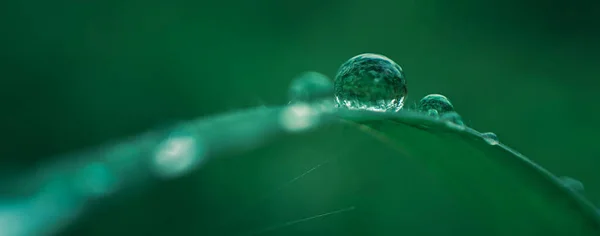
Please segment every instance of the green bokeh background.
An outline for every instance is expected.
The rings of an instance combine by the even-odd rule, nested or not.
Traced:
[[[287,103],[287,87],[293,77],[307,70],[319,71],[333,78],[339,65],[350,57],[363,52],[381,53],[393,59],[404,68],[408,80],[409,104],[430,93],[440,93],[448,96],[467,124],[479,130],[495,132],[501,140],[557,174],[571,176],[584,182],[587,194],[595,202],[600,201],[599,150],[596,143],[600,117],[596,95],[599,88],[600,38],[600,4],[590,1],[481,1],[401,0],[343,1],[337,0],[311,1],[166,1],[154,0],[56,1],[13,0],[0,3],[1,94],[3,111],[0,128],[5,133],[0,149],[1,167],[5,172],[20,171],[53,162],[49,157],[92,146],[176,121],[257,106]],[[323,141],[343,149],[344,139]],[[310,155],[340,155],[336,148],[329,148],[330,152]],[[287,151],[299,148],[290,144]],[[171,194],[183,194],[179,188]],[[251,155],[261,157],[260,151]]]

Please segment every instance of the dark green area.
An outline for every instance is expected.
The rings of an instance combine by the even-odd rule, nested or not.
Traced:
[[[501,140],[557,174],[571,176],[582,181],[592,201],[600,201],[599,151],[596,142],[600,116],[595,96],[600,85],[597,66],[600,62],[599,7],[597,2],[519,1],[382,1],[241,1],[234,3],[222,1],[17,1],[0,2],[1,55],[0,90],[4,114],[0,119],[0,129],[5,134],[0,150],[2,176],[54,162],[55,156],[181,120],[232,111],[239,108],[287,103],[287,86],[295,76],[307,70],[319,71],[331,77],[346,59],[364,52],[382,53],[401,65],[406,74],[409,105],[428,93],[446,94],[467,124],[479,130],[495,132]],[[280,222],[318,213],[323,209],[340,209],[355,196],[338,196],[331,192],[330,202],[309,202],[331,206],[297,207],[297,211],[279,212],[280,206],[288,206],[283,197],[247,217],[237,217],[224,223],[235,209],[218,213],[232,203],[244,205],[277,185],[269,177],[278,176],[281,184],[327,158],[364,155],[364,161],[350,165],[367,169],[344,169],[343,162],[334,167],[350,176],[362,173],[375,183],[380,179],[379,172],[399,172],[396,190],[387,185],[368,196],[381,196],[380,214],[358,210],[350,214],[374,216],[372,224],[355,226],[370,232],[387,229],[402,219],[407,232],[429,231],[433,233],[458,232],[474,222],[461,222],[463,210],[453,207],[453,201],[441,190],[445,185],[413,177],[426,175],[426,168],[412,168],[379,142],[335,130],[313,137],[301,136],[246,155],[244,164],[211,163],[203,172],[151,189],[149,193],[125,196],[96,211],[77,232],[99,235],[128,235],[215,234],[222,223],[231,233],[262,226],[246,220],[256,218],[260,222]],[[270,181],[268,186],[249,185],[245,192],[253,196],[240,196],[233,190],[244,184],[236,168],[248,175],[259,174]],[[311,197],[307,194],[333,190],[321,186],[291,186],[285,195]],[[339,182],[323,186],[347,183],[349,192],[355,182],[334,178],[335,170],[325,169],[308,177]],[[495,216],[483,214],[463,217],[467,219],[489,219]],[[355,224],[351,220],[331,224]]]

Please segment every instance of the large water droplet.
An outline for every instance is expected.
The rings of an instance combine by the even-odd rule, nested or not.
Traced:
[[[482,133],[481,136],[485,142],[486,141],[488,144],[493,145],[497,145],[499,144],[499,140],[496,134],[491,132],[485,132],[487,133]]]
[[[406,80],[402,68],[392,60],[382,55],[366,53],[351,58],[340,66],[334,81],[335,99],[338,106],[350,109],[354,109],[378,111],[398,111],[403,107],[405,98],[407,94]]]
[[[289,88],[289,98],[291,102],[309,102],[324,98],[333,96],[333,82],[326,76],[318,72],[309,71],[301,74],[292,81]]]
[[[578,180],[571,177],[566,176],[562,176],[561,178],[560,176],[560,181],[561,181],[563,185],[572,190],[579,192],[584,191],[584,186],[582,182]]]
[[[429,94],[422,98],[419,102],[417,106],[417,110],[423,112],[431,113],[430,110],[436,110],[441,116],[445,113],[452,112],[454,111],[454,108],[448,98],[443,95],[437,94]]]

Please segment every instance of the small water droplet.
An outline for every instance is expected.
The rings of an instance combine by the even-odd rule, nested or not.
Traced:
[[[449,113],[445,113],[440,116],[440,120],[441,120],[445,123],[447,127],[455,130],[462,131],[466,129],[461,117],[458,113],[454,112],[447,112]]]
[[[289,98],[291,102],[309,102],[328,97],[333,97],[333,82],[326,76],[318,72],[309,71],[301,74],[292,81],[289,88]]]
[[[365,53],[353,57],[341,65],[336,75],[334,83],[335,99],[338,106],[353,109],[377,111],[383,112],[388,111],[398,111],[402,109],[407,92],[406,80],[402,68],[392,60],[382,55],[369,53]]]
[[[563,176],[559,178],[563,185],[572,190],[579,192],[584,191],[584,186],[582,182],[578,180],[571,177],[565,176]]]
[[[159,145],[153,159],[153,166],[157,174],[162,177],[172,178],[180,176],[192,170],[199,162],[203,160],[205,150],[198,139],[192,135],[184,132],[174,132],[160,145]]]
[[[454,112],[454,108],[448,98],[443,95],[439,94],[429,94],[422,98],[419,102],[417,106],[417,110],[423,112],[427,112],[429,113],[432,109],[437,111],[440,115],[442,115],[449,112]]]
[[[493,145],[497,145],[499,144],[499,140],[496,134],[491,132],[485,132],[487,133],[482,133],[481,136],[485,142],[486,141],[488,144]]]

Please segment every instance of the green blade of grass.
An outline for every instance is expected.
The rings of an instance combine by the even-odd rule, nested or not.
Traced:
[[[463,129],[442,121],[432,120],[420,122],[430,127],[428,131],[420,132],[404,124],[414,125],[414,122],[400,119],[377,122],[373,129],[367,129],[367,132],[377,137],[385,137],[388,144],[403,150],[409,150],[412,156],[418,157],[427,167],[430,172],[442,178],[464,205],[470,209],[494,217],[486,222],[492,234],[503,235],[537,235],[541,234],[564,235],[597,235],[600,231],[600,218],[595,207],[580,194],[564,186],[557,177],[539,165],[504,144],[491,145],[485,141],[480,132],[467,127]]]
[[[403,207],[420,203],[404,196],[421,188],[397,189],[399,183],[418,185],[420,181],[407,179],[409,170],[400,171],[407,162],[423,163],[424,171],[441,183],[454,200],[476,223],[476,227],[455,235],[466,235],[472,231],[476,235],[536,235],[543,232],[558,235],[597,235],[600,231],[597,211],[581,196],[563,187],[553,175],[523,156],[503,145],[490,145],[483,141],[479,133],[468,128],[463,128],[410,111],[391,113],[336,109],[329,103],[316,102],[310,104],[302,103],[279,107],[252,109],[185,122],[170,129],[152,132],[89,151],[70,155],[57,164],[12,180],[6,186],[17,190],[11,196],[31,192],[33,200],[24,199],[19,208],[0,207],[0,213],[30,216],[26,218],[0,218],[0,224],[10,219],[13,231],[2,235],[50,234],[67,225],[87,207],[130,187],[155,182],[159,179],[183,179],[184,183],[202,181],[189,195],[203,197],[210,201],[200,203],[186,202],[195,205],[194,219],[204,219],[197,232],[207,234],[211,228],[219,235],[278,229],[276,234],[290,235],[305,226],[316,232],[345,232],[345,227],[366,236],[401,231],[392,227],[400,225],[426,229],[432,226],[421,220],[422,226],[393,219],[403,215]],[[245,158],[248,153],[278,150],[278,145],[302,145],[303,140],[325,138],[341,140],[348,145],[333,147],[340,156],[338,162],[303,176],[306,170],[326,161],[319,156],[288,158],[294,154],[274,151],[262,159]],[[241,212],[250,201],[244,198],[260,198],[261,193],[279,187],[299,176],[303,179],[276,193],[265,205],[251,206],[249,213]],[[46,209],[40,202],[46,198],[68,203],[52,209],[54,214],[28,214]],[[354,209],[336,216],[337,224],[313,217],[340,209]],[[226,228],[214,227],[214,222],[231,219],[231,212],[238,214]],[[302,172],[288,162],[293,159],[294,163],[305,167]],[[112,229],[98,229],[88,225],[98,231],[113,235]],[[89,189],[90,184],[105,187]],[[260,221],[259,212],[267,217]],[[288,222],[302,222],[298,226]],[[220,157],[238,157],[229,160]],[[478,219],[472,215],[488,217]],[[106,181],[97,181],[108,176]]]

